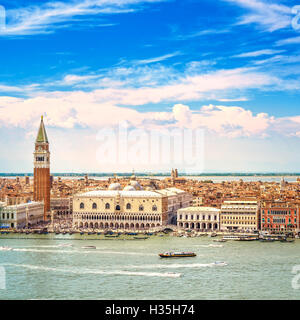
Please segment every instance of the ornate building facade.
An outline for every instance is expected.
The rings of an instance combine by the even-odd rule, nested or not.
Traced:
[[[116,190],[117,186],[112,185],[110,190],[105,190],[93,191],[73,196],[73,228],[105,229],[138,230],[147,230],[161,227],[167,224],[168,218],[168,197],[154,191],[134,190]]]
[[[34,161],[34,201],[44,201],[44,220],[49,220],[50,216],[50,159],[49,144],[42,116],[40,125],[37,137],[35,142]]]

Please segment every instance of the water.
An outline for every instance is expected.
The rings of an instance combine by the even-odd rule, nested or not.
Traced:
[[[0,289],[0,299],[165,299],[169,300],[174,299],[300,299],[300,290],[292,289],[292,268],[300,263],[300,239],[294,243],[227,242],[221,244],[213,242],[211,238],[191,238],[155,237],[145,240],[87,240],[83,241],[75,240],[80,235],[66,236],[64,240],[54,238],[36,239],[6,239],[0,238],[0,246],[8,246],[14,249],[10,251],[0,251],[0,266],[5,268],[6,276],[6,290]],[[164,260],[159,258],[157,254],[169,250],[197,252],[197,257],[192,258]],[[94,245],[98,249],[82,249],[82,246]],[[226,264],[214,265],[214,261],[224,261]],[[72,247],[66,247],[61,244],[72,244]]]

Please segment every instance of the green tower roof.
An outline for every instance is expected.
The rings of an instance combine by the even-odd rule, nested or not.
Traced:
[[[48,143],[48,140],[44,124],[43,120],[43,116],[41,116],[41,121],[37,137],[36,139],[36,143]]]

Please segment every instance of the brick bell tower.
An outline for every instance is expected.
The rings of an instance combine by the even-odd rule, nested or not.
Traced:
[[[41,116],[41,121],[37,137],[35,142],[34,161],[34,201],[44,201],[44,221],[49,220],[48,215],[50,215],[50,159],[49,144],[43,120],[43,116]]]

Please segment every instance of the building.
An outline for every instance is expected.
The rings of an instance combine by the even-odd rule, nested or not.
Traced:
[[[203,205],[203,197],[202,197],[197,196],[193,198],[193,206],[195,207],[199,207]]]
[[[177,212],[179,209],[188,207],[192,205],[193,198],[191,194],[183,190],[173,187],[169,188],[167,188],[159,190],[156,190],[156,192],[168,197],[168,224],[172,224],[176,225],[177,223]]]
[[[219,230],[220,226],[220,209],[215,208],[211,207],[189,207],[178,210],[177,223],[177,227],[180,229],[188,229],[192,230],[196,229],[199,231],[214,231]]]
[[[39,223],[39,222],[43,221],[44,217],[44,204],[41,202],[29,202],[31,203],[26,203],[14,205],[10,205],[0,204],[0,228],[20,228],[29,227]]]
[[[34,161],[34,201],[44,201],[44,220],[49,220],[50,216],[50,159],[49,144],[42,116],[40,125],[37,137],[35,142]]]
[[[108,190],[93,191],[81,194],[75,195],[73,199],[73,228],[109,229],[134,230],[147,230],[156,228],[160,228],[166,225],[168,220],[168,197],[154,191],[134,190],[117,190],[118,184],[114,183]]]
[[[270,201],[263,201],[261,207],[261,229],[264,231],[275,232],[279,233],[284,232],[295,232],[299,231],[299,208],[297,204],[291,203],[284,201],[268,200]]]
[[[225,231],[230,230],[238,230],[251,232],[259,230],[260,226],[259,215],[259,205],[257,201],[225,201],[221,207],[221,218],[220,229]]]
[[[63,216],[69,215],[72,213],[72,209],[73,201],[72,197],[67,197],[55,198],[51,197],[50,204],[50,208],[54,215]]]

